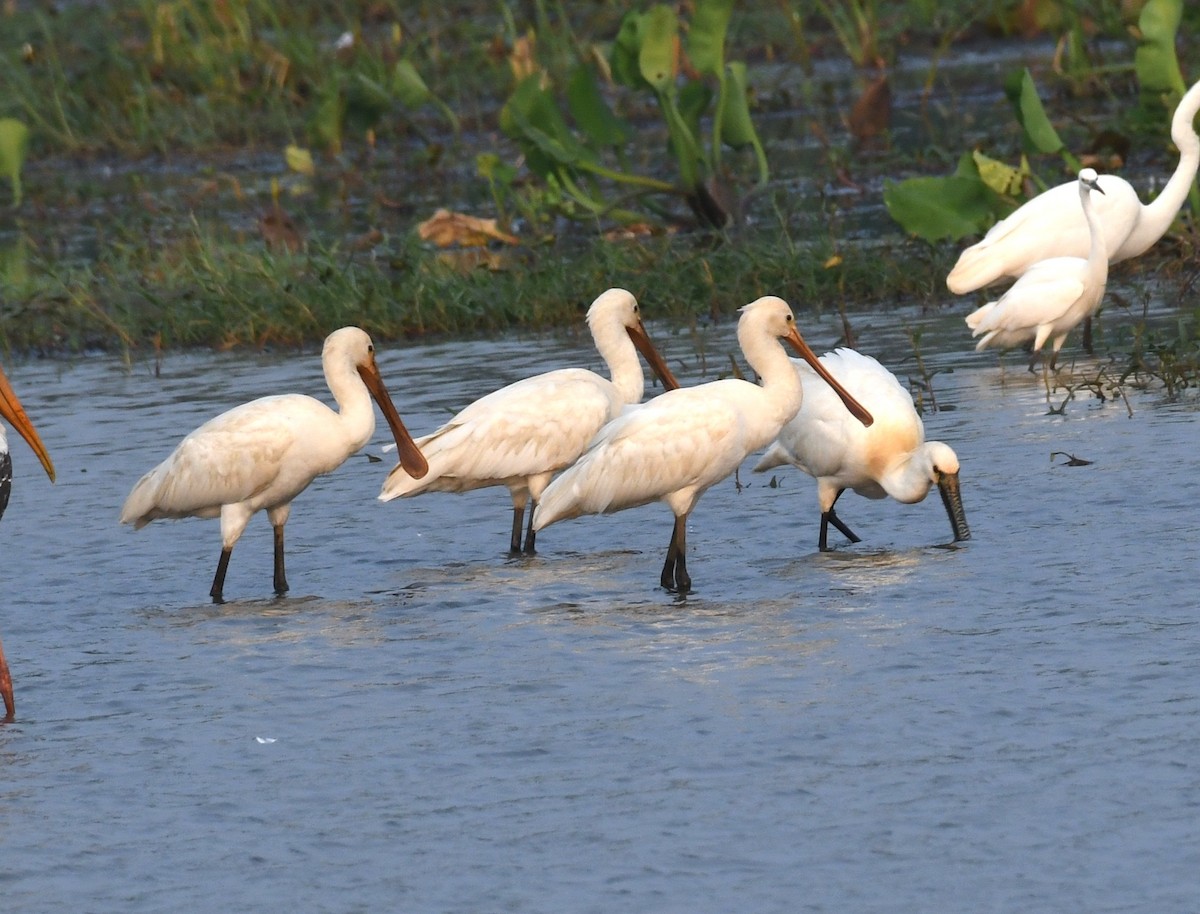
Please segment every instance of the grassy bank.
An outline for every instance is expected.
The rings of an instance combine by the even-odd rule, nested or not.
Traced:
[[[873,309],[899,303],[939,306],[948,299],[941,283],[958,247],[910,241],[879,211],[871,232],[846,240],[843,208],[864,204],[884,176],[950,170],[962,147],[853,141],[843,120],[870,71],[845,65],[837,81],[804,76],[832,61],[855,61],[871,50],[886,65],[904,53],[925,55],[932,89],[939,62],[966,42],[1007,42],[1031,23],[1015,18],[1015,3],[843,4],[766,2],[741,4],[730,25],[728,53],[758,68],[797,75],[759,83],[752,98],[755,119],[799,111],[800,130],[818,138],[808,201],[799,202],[783,145],[794,144],[795,136],[765,135],[777,180],[755,192],[747,206],[750,224],[725,231],[699,231],[679,199],[631,202],[646,209],[643,225],[567,212],[526,169],[521,151],[500,129],[500,111],[513,87],[521,41],[534,35],[534,58],[550,83],[565,84],[572,62],[610,43],[629,4],[603,0],[584,3],[379,2],[342,4],[192,1],[46,5],[0,4],[0,114],[30,127],[21,206],[0,216],[0,346],[45,351],[282,344],[318,339],[334,327],[356,322],[383,339],[549,326],[577,320],[580,308],[606,286],[626,285],[656,318],[728,313],[763,293],[781,294],[801,309]],[[1081,37],[1084,51],[1070,52],[1051,92],[1056,117],[1072,130],[1074,95],[1130,94],[1129,70],[1113,63],[1131,54],[1129,4],[1049,4],[1041,39]],[[498,220],[520,243],[442,250],[417,238],[416,226],[442,205]],[[630,145],[637,165],[657,178],[671,178],[657,111],[646,99],[607,88],[612,105],[648,138]],[[1144,129],[1169,168],[1161,116]],[[839,12],[854,9],[869,28],[856,32]],[[1150,266],[1154,274],[1185,284],[1183,271]],[[311,168],[283,155],[288,145],[308,153]],[[487,180],[479,153],[494,155]],[[427,91],[413,93],[412,72]]]

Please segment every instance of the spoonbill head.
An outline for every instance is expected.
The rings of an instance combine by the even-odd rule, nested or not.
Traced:
[[[55,470],[46,448],[2,369],[0,369],[0,418],[8,422],[25,440],[38,458],[52,482],[55,478]],[[0,518],[4,514],[10,498],[12,477],[12,461],[4,425],[0,421]],[[11,676],[3,650],[3,645],[0,641],[0,697],[3,701],[5,711],[4,722],[15,719],[15,704]]]
[[[827,528],[831,523],[852,542],[861,541],[835,513],[835,504],[846,488],[873,500],[888,497],[907,504],[923,501],[932,486],[938,486],[956,542],[971,537],[960,494],[958,457],[948,445],[938,441],[926,441],[923,425],[909,394],[890,371],[873,358],[844,347],[821,356],[819,363],[871,412],[876,421],[869,427],[852,419],[829,387],[819,383],[815,371],[804,361],[792,360],[806,392],[798,413],[784,427],[753,470],[761,472],[783,465],[794,465],[816,479],[821,516],[818,546],[821,551],[828,551]]]
[[[1063,256],[1086,258],[1090,252],[1091,232],[1083,211],[1076,203],[1077,181],[1069,181],[1056,186],[1031,199],[988,231],[983,239],[964,250],[946,280],[951,293],[966,294],[1005,277],[1020,277],[1040,261]],[[1187,90],[1172,116],[1171,137],[1181,156],[1169,181],[1152,202],[1143,205],[1135,189],[1121,177],[1106,174],[1098,177],[1098,186],[1103,196],[1094,201],[1109,263],[1115,263],[1144,254],[1169,229],[1195,181],[1200,159],[1200,139],[1193,124],[1200,107],[1200,81]]]
[[[1053,347],[1049,366],[1053,369],[1059,351],[1070,331],[1095,311],[1101,300],[1106,286],[1108,265],[1104,237],[1092,200],[1092,191],[1105,195],[1092,168],[1083,168],[1078,175],[1077,190],[1087,223],[1091,230],[1091,245],[1086,259],[1072,256],[1050,258],[1034,264],[997,300],[990,302],[965,317],[973,337],[980,337],[976,350],[992,347],[1005,349],[1031,342],[1034,355],[1049,341]]]
[[[601,427],[628,405],[641,401],[644,391],[644,375],[638,356],[639,351],[668,391],[680,386],[647,336],[635,296],[616,287],[603,293],[592,304],[586,317],[596,348],[608,367],[612,380],[585,369],[560,369],[518,381],[472,402],[444,425],[417,441],[432,467],[426,477],[416,479],[397,468],[386,478],[379,498],[384,501],[435,491],[463,492],[483,487],[503,485],[509,489],[513,507],[510,553],[522,552],[522,530],[527,503],[531,500],[536,504],[554,474],[575,461]],[[527,555],[536,552],[532,511],[523,549]]]
[[[601,429],[581,458],[550,483],[534,512],[533,529],[586,514],[609,513],[658,501],[666,503],[676,517],[660,580],[664,588],[684,594],[692,584],[686,568],[686,519],[705,490],[734,472],[746,456],[771,441],[800,407],[803,394],[800,376],[794,371],[780,341],[789,342],[833,389],[859,421],[869,425],[872,417],[822,366],[799,334],[789,305],[770,295],[743,307],[736,334],[746,359],[761,379],[761,386],[735,377],[667,392],[642,405],[628,408]]]
[[[327,384],[340,409],[336,412],[311,396],[292,394],[264,397],[222,413],[188,434],[169,457],[136,482],[122,509],[120,521],[138,529],[159,518],[221,517],[222,549],[210,594],[215,603],[223,602],[224,581],[231,553],[252,515],[264,509],[274,529],[274,588],[280,596],[288,591],[284,563],[284,529],[292,502],[318,475],[330,473],[367,442],[375,430],[374,397],[393,431],[404,471],[417,476],[427,472],[428,465],[404,425],[380,377],[371,340],[361,328],[347,327],[328,335],[321,356]]]

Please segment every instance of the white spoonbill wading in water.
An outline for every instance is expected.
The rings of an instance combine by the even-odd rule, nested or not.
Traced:
[[[597,349],[609,368],[612,381],[586,369],[560,369],[515,382],[470,404],[439,429],[416,440],[431,466],[428,475],[417,480],[395,468],[385,481],[379,498],[384,501],[436,491],[459,493],[484,487],[504,485],[509,489],[513,507],[510,553],[522,552],[522,529],[527,502],[537,503],[554,473],[574,463],[603,425],[618,415],[625,406],[642,401],[645,379],[638,356],[639,350],[668,391],[679,385],[646,334],[635,297],[626,290],[613,288],[600,295],[591,306],[586,317]],[[532,511],[524,542],[525,554],[536,552]]]
[[[51,481],[55,480],[55,470],[46,448],[2,370],[0,370],[0,417],[8,422],[25,440],[38,458]],[[0,518],[5,513],[11,493],[12,465],[4,424],[0,421]],[[3,645],[0,641],[0,693],[5,709],[4,721],[12,721],[16,715],[11,676],[3,651]]]
[[[1091,231],[1091,246],[1087,257],[1053,257],[1033,265],[997,300],[986,304],[964,318],[974,337],[980,337],[976,350],[992,347],[1008,349],[1031,341],[1034,358],[1048,340],[1053,344],[1049,366],[1053,371],[1058,353],[1069,332],[1094,312],[1101,300],[1106,286],[1108,265],[1104,239],[1092,201],[1091,191],[1105,192],[1098,185],[1096,172],[1091,167],[1080,170],[1077,186],[1082,208]]]
[[[872,416],[831,378],[799,334],[791,308],[781,299],[769,295],[743,307],[737,330],[738,341],[750,366],[761,377],[761,386],[734,377],[665,393],[645,404],[629,408],[602,429],[582,457],[548,486],[535,512],[534,529],[585,514],[609,513],[658,501],[666,502],[676,517],[660,580],[664,588],[684,594],[692,585],[686,569],[686,519],[705,490],[734,472],[747,455],[769,443],[801,406],[802,384],[779,340],[787,340],[835,390],[858,420],[869,426]]]
[[[990,229],[982,240],[964,250],[947,278],[947,286],[954,294],[966,294],[1003,277],[1019,277],[1037,263],[1051,257],[1068,256],[1086,258],[1091,248],[1090,231],[1082,209],[1075,204],[1076,181],[1067,181],[1033,198]],[[1171,137],[1180,152],[1179,164],[1160,194],[1150,204],[1142,204],[1135,189],[1122,178],[1107,174],[1099,176],[1099,188],[1104,196],[1094,201],[1110,265],[1142,254],[1161,238],[1171,225],[1195,181],[1200,160],[1200,141],[1193,124],[1200,107],[1200,81],[1186,91],[1172,118]]]
[[[336,412],[315,398],[298,394],[264,397],[230,410],[205,423],[183,439],[172,454],[136,484],[125,503],[119,520],[139,529],[157,518],[221,517],[222,550],[210,593],[215,604],[223,602],[224,581],[231,552],[253,514],[264,508],[274,529],[274,589],[280,596],[288,591],[284,563],[284,529],[292,502],[317,476],[332,472],[370,439],[376,427],[372,396],[379,405],[393,433],[405,471],[416,476],[427,472],[427,464],[402,422],[380,377],[370,336],[357,327],[344,327],[326,337],[322,357],[325,379],[340,409]]]
[[[890,497],[904,504],[921,502],[936,484],[949,517],[955,542],[971,538],[959,490],[959,461],[954,451],[943,442],[925,440],[924,427],[910,396],[893,374],[875,359],[843,347],[820,357],[820,363],[876,420],[869,428],[851,418],[828,386],[817,382],[817,376],[804,361],[791,360],[803,382],[804,396],[798,414],[783,427],[775,441],[754,468],[757,473],[790,463],[816,479],[821,516],[818,546],[821,551],[828,551],[827,532],[831,523],[853,543],[861,540],[837,516],[833,507],[846,488],[871,499]]]

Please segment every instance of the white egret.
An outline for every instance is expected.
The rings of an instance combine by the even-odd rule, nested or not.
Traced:
[[[1082,209],[1075,204],[1076,181],[1066,181],[1031,199],[988,231],[982,240],[964,250],[946,280],[950,292],[964,295],[1004,277],[1019,277],[1040,261],[1059,256],[1087,257],[1090,249],[1090,233]],[[1193,123],[1200,106],[1200,81],[1184,94],[1172,117],[1171,136],[1180,153],[1180,161],[1165,187],[1152,202],[1143,205],[1135,189],[1121,177],[1108,174],[1099,176],[1099,186],[1104,196],[1095,202],[1109,264],[1140,256],[1162,237],[1171,225],[1195,181],[1200,160],[1200,140]]]
[[[25,440],[38,458],[50,479],[54,481],[56,473],[46,448],[4,373],[0,369],[0,417],[7,421]],[[0,421],[0,518],[5,513],[11,493],[12,463],[4,424]],[[3,650],[3,645],[0,641],[0,693],[5,709],[4,721],[12,721],[15,716],[15,704],[11,676]]]
[[[870,414],[830,377],[799,334],[792,311],[785,301],[769,295],[743,307],[736,334],[746,359],[762,380],[761,386],[741,379],[730,378],[665,393],[643,405],[629,408],[602,428],[584,455],[547,487],[534,514],[534,529],[585,514],[609,513],[658,501],[666,503],[676,517],[660,580],[663,587],[682,593],[692,585],[686,569],[686,519],[705,490],[732,473],[749,454],[770,442],[800,407],[803,393],[799,376],[793,368],[779,340],[787,340],[839,394],[848,409],[864,424],[872,422]]]
[[[1091,190],[1104,194],[1093,169],[1085,168],[1080,171],[1077,183],[1079,197],[1087,223],[1091,230],[1091,245],[1086,259],[1072,256],[1050,258],[1034,264],[998,300],[987,303],[965,318],[973,337],[980,337],[975,349],[981,350],[987,347],[1010,348],[1031,342],[1034,355],[1050,340],[1052,347],[1050,369],[1054,368],[1058,352],[1070,331],[1095,311],[1102,299],[1107,279],[1108,262],[1104,238],[1092,201]]]
[[[804,361],[791,360],[806,392],[797,415],[786,424],[753,471],[761,472],[789,463],[816,479],[821,514],[818,547],[827,552],[827,525],[832,524],[852,542],[861,541],[836,515],[834,505],[846,488],[871,499],[890,497],[906,505],[922,501],[936,484],[949,517],[955,542],[970,538],[959,487],[959,461],[953,449],[939,441],[925,441],[924,428],[911,396],[894,375],[874,358],[843,347],[820,357],[820,364],[873,415],[875,421],[869,428],[851,419],[829,386],[817,383],[817,375]]]
[[[417,477],[427,471],[427,464],[402,422],[380,377],[370,336],[357,327],[345,327],[327,336],[321,357],[327,384],[340,410],[336,412],[317,399],[299,393],[265,397],[229,410],[204,424],[183,439],[173,453],[134,486],[123,507],[119,521],[139,529],[155,519],[191,517],[221,518],[222,550],[210,594],[215,603],[223,602],[224,581],[231,552],[253,514],[264,508],[274,529],[274,589],[280,596],[288,591],[284,563],[284,529],[292,502],[317,476],[332,472],[369,440],[375,429],[374,398],[391,427],[405,471]]]
[[[526,505],[531,499],[536,505],[554,473],[574,463],[599,429],[628,405],[640,402],[644,392],[644,375],[638,356],[639,350],[668,390],[679,385],[645,333],[637,300],[627,290],[615,288],[602,293],[591,306],[586,317],[597,349],[609,368],[612,381],[586,369],[560,369],[518,381],[473,402],[437,430],[416,440],[430,464],[430,472],[419,480],[394,469],[384,482],[379,498],[384,501],[436,491],[458,493],[501,484],[509,489],[513,507],[510,552],[522,552],[522,529]],[[535,553],[535,535],[531,513],[523,552]]]

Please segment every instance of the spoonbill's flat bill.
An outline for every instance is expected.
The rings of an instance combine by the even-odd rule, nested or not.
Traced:
[[[0,418],[8,422],[25,440],[38,458],[50,479],[54,481],[56,473],[46,448],[4,373],[0,369]],[[4,514],[10,498],[12,479],[12,461],[4,424],[0,421],[0,518]],[[0,697],[3,701],[5,712],[4,722],[15,718],[15,704],[11,676],[3,650],[3,645],[0,641]]]
[[[641,401],[645,390],[639,351],[668,391],[679,385],[647,336],[636,299],[628,290],[614,288],[602,293],[589,308],[587,320],[596,347],[609,369],[611,380],[585,369],[559,369],[515,382],[473,402],[437,430],[416,440],[430,464],[430,472],[419,480],[395,468],[385,481],[379,498],[384,501],[436,491],[457,492],[502,485],[509,489],[513,507],[510,553],[521,553],[523,518],[530,499],[536,505],[554,473],[574,463],[600,428],[626,406]],[[523,549],[528,555],[536,551],[532,511]]]
[[[803,393],[800,380],[779,341],[786,340],[840,396],[847,407],[863,424],[871,424],[871,415],[826,372],[798,332],[791,309],[783,300],[769,295],[743,307],[736,335],[747,361],[761,379],[761,386],[741,379],[727,379],[665,393],[643,405],[629,408],[602,428],[581,458],[548,485],[534,514],[534,529],[585,514],[609,513],[663,500],[676,516],[660,579],[663,587],[678,592],[688,592],[692,584],[686,569],[686,520],[704,491],[733,472],[748,455],[769,443],[800,407]]]
[[[210,594],[215,603],[223,602],[224,581],[231,552],[254,512],[265,509],[274,529],[274,589],[280,596],[288,591],[284,563],[284,528],[293,501],[317,476],[330,473],[367,442],[375,430],[374,398],[391,427],[405,472],[418,476],[427,471],[427,464],[401,420],[380,376],[371,339],[361,328],[347,327],[330,334],[324,342],[322,361],[327,384],[338,405],[336,412],[315,398],[298,394],[265,397],[227,411],[191,432],[165,460],[139,480],[124,503],[120,520],[138,529],[159,518],[221,517],[222,549]]]
[[[954,451],[943,442],[925,440],[924,428],[910,395],[891,372],[873,358],[844,347],[824,355],[819,360],[831,376],[870,411],[875,420],[869,428],[851,419],[830,388],[817,382],[816,374],[804,361],[791,360],[803,383],[805,394],[798,413],[784,427],[753,470],[759,472],[790,463],[816,479],[821,516],[818,547],[827,552],[827,529],[831,523],[854,543],[860,540],[837,516],[833,507],[846,488],[871,499],[889,497],[906,504],[921,502],[935,484],[939,489],[956,541],[970,539],[959,487],[959,461]]]

